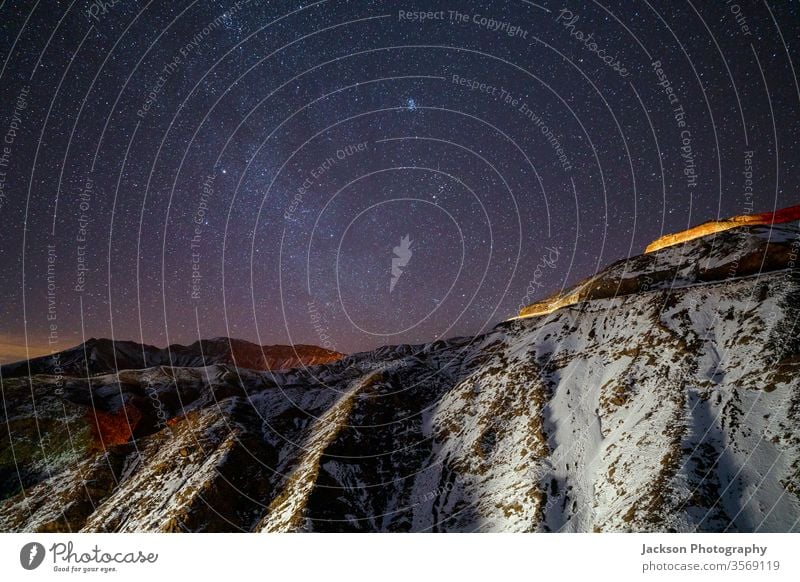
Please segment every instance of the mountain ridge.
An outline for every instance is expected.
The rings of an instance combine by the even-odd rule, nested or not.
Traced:
[[[676,233],[666,234],[652,242],[646,247],[645,254],[650,253],[678,244],[684,243],[697,238],[743,226],[762,226],[771,227],[777,224],[781,224],[800,220],[800,205],[793,206],[763,213],[739,215],[720,220],[712,220]]]
[[[797,232],[797,221],[794,225],[786,223],[776,226],[737,226],[668,246],[640,255],[616,261],[598,273],[586,278],[574,285],[523,307],[513,319],[545,315],[564,307],[595,299],[609,298],[647,290],[651,288],[678,288],[693,284],[718,282],[795,267],[800,249],[800,237]]]
[[[74,376],[93,375],[107,373],[122,369],[143,369],[159,365],[191,367],[225,363],[263,371],[288,369],[305,365],[316,365],[340,359],[344,354],[308,344],[282,345],[259,345],[245,340],[223,337],[199,340],[188,345],[174,343],[164,348],[132,341],[92,337],[81,344],[55,353],[17,362],[6,364],[1,367],[3,377],[11,378],[31,374],[54,374],[58,368],[61,375]]]

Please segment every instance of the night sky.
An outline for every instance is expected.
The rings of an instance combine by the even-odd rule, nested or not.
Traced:
[[[481,332],[533,301],[626,256],[635,255],[659,235],[718,217],[770,210],[799,202],[797,40],[800,32],[797,3],[715,2],[409,2],[105,1],[0,1],[0,272],[0,358],[7,361],[64,348],[96,336],[164,345],[226,335],[262,343],[312,343],[345,352]]]

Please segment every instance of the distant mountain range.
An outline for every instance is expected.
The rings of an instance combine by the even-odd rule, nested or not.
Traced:
[[[144,369],[156,366],[197,367],[218,364],[227,364],[255,370],[284,370],[307,365],[315,365],[331,362],[341,358],[343,354],[315,346],[299,344],[293,346],[281,345],[261,346],[247,341],[223,337],[199,341],[187,346],[176,344],[164,348],[128,341],[92,338],[80,345],[53,355],[43,356],[2,366],[2,376],[8,378],[39,374],[61,374],[71,376],[97,375],[122,370]]]
[[[97,339],[60,355],[71,375],[58,378],[44,358],[21,364],[3,367],[4,430],[0,434],[0,531],[580,531],[702,531],[707,532],[800,531],[800,333],[799,223],[790,221],[781,225],[736,226],[701,236],[677,237],[674,244],[614,264],[571,289],[524,308],[519,316],[480,336],[388,347],[345,357],[308,346],[259,359],[260,347],[239,349],[235,340],[220,339],[167,350]]]

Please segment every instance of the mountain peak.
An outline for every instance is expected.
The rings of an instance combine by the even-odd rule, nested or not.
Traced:
[[[685,230],[665,235],[650,243],[645,249],[645,253],[651,253],[672,246],[686,242],[705,236],[743,226],[770,226],[800,220],[800,204],[770,212],[734,216],[726,219],[708,221]]]
[[[644,254],[620,260],[569,288],[525,306],[514,319],[546,315],[563,308],[590,300],[606,299],[649,291],[674,289],[705,283],[719,282],[733,278],[751,276],[793,267],[797,259],[797,246],[800,239],[800,204],[774,212],[738,216],[719,221],[710,221],[684,231],[664,236],[650,244]]]
[[[138,370],[156,366],[199,367],[220,364],[229,364],[244,368],[266,371],[277,371],[332,362],[342,358],[343,354],[315,346],[301,344],[262,346],[245,340],[223,337],[199,340],[189,345],[173,344],[163,348],[131,341],[91,337],[81,344],[56,354],[34,358],[27,362],[16,362],[2,366],[3,377],[15,377],[29,374],[52,374],[57,367],[64,375],[82,377],[93,375],[113,373],[123,370]]]

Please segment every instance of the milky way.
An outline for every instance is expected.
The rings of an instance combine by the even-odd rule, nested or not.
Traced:
[[[600,2],[313,2],[4,1],[0,6],[0,136],[0,270],[3,282],[1,356],[5,360],[73,345],[93,335],[162,345],[218,336],[238,337],[261,343],[312,343],[345,352],[481,332],[534,300],[587,276],[611,261],[638,254],[654,238],[712,218],[776,209],[798,202],[798,84],[795,69],[798,10],[787,3]]]

